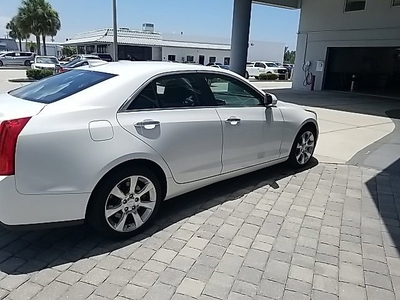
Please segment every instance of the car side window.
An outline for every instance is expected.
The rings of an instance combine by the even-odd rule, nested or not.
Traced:
[[[183,74],[181,75],[172,75],[164,76],[154,80],[155,91],[158,99],[162,108],[186,107],[201,106],[201,96],[200,89],[197,82],[195,76],[188,74]]]
[[[204,76],[209,88],[214,97],[217,104],[221,106],[238,107],[254,107],[263,105],[263,101],[262,96],[245,84],[235,78],[223,75],[205,74]]]
[[[146,87],[132,102],[128,107],[128,110],[158,108],[178,108],[198,106],[202,106],[200,88],[194,76],[189,74],[183,74],[181,75],[170,75],[159,77],[149,84]]]
[[[130,104],[127,109],[128,110],[147,109],[156,108],[160,108],[160,105],[154,90],[152,82],[146,86],[134,100]]]

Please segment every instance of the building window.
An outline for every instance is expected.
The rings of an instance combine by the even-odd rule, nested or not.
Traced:
[[[85,54],[85,46],[78,46],[77,49],[77,53],[80,54]]]
[[[194,56],[192,56],[188,55],[187,58],[187,62],[194,62]]]
[[[400,0],[393,0],[393,4],[391,5],[396,6],[400,6]]]
[[[86,46],[86,54],[90,54],[95,52],[95,46],[93,45],[88,45],[90,46]]]
[[[102,45],[97,45],[97,53],[108,53],[108,46],[104,44],[100,44]]]
[[[225,57],[224,60],[224,65],[230,65],[230,57]]]
[[[346,0],[345,8],[345,12],[358,11],[365,10],[366,4],[366,0]]]
[[[168,55],[168,61],[176,61],[176,56],[174,55]]]
[[[209,57],[209,63],[215,63],[216,61],[216,57]]]

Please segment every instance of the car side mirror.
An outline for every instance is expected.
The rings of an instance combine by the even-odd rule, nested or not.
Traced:
[[[264,105],[267,107],[275,106],[277,104],[277,100],[276,96],[268,93],[266,93],[264,97]]]

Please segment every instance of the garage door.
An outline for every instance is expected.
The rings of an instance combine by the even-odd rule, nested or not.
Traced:
[[[328,48],[327,59],[327,66],[324,84],[324,89],[329,90],[336,90],[349,91],[351,86],[352,76],[355,75],[356,79],[354,87],[355,91],[381,95],[389,95],[400,96],[400,45],[399,48],[378,47],[352,48]]]

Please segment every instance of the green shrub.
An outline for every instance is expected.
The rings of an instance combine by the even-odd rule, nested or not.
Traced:
[[[260,80],[274,80],[278,79],[278,75],[270,73],[262,73],[264,74],[260,74],[259,77]]]
[[[39,80],[53,75],[53,70],[43,69],[28,69],[26,72],[26,77],[30,78],[31,79]]]

